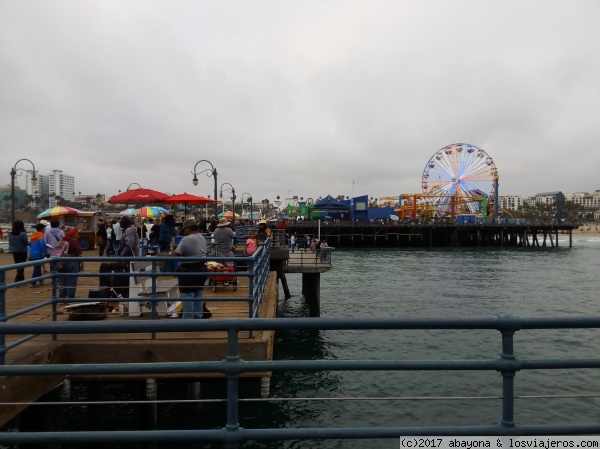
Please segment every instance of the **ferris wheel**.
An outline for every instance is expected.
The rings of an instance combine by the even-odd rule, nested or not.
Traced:
[[[446,146],[435,153],[427,163],[423,172],[422,181],[423,199],[432,206],[435,211],[443,213],[458,211],[462,211],[474,213],[481,210],[483,198],[486,202],[494,193],[498,172],[491,157],[483,150],[473,145],[460,143]]]

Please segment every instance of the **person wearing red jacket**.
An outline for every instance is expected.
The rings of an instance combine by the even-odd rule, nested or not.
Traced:
[[[63,299],[74,299],[76,294],[78,278],[77,276],[58,276],[58,284],[60,289],[59,298]],[[63,228],[64,233],[63,240],[69,243],[68,252],[63,256],[68,257],[82,257],[82,249],[78,241],[75,237],[78,230],[76,227],[67,226]],[[84,270],[84,264],[77,261],[69,261],[65,263],[63,268],[59,269],[59,273],[77,273]]]

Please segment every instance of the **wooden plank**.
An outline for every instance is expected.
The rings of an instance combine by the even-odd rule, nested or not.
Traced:
[[[227,354],[227,342],[221,339],[199,341],[195,340],[179,340],[174,345],[172,341],[164,340],[146,341],[133,344],[127,341],[89,341],[85,342],[79,341],[63,342],[60,347],[64,354],[64,363],[75,364],[85,364],[98,363],[105,364],[138,363],[188,362],[193,361],[216,361],[223,360]],[[267,360],[267,341],[245,340],[240,340],[239,345],[240,356],[246,360]]]

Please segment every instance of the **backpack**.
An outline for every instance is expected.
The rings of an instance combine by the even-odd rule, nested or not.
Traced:
[[[68,254],[69,242],[64,240],[61,240],[53,247],[49,257],[54,258],[58,258]],[[56,268],[60,270],[65,267],[65,262],[56,262]]]

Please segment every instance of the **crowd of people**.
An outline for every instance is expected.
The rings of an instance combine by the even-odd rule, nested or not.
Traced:
[[[95,234],[98,257],[136,257],[142,255],[141,241],[146,238],[149,245],[158,246],[161,252],[180,257],[204,257],[207,253],[207,244],[203,234],[210,234],[216,251],[215,255],[221,257],[234,257],[239,239],[244,246],[241,253],[250,256],[271,238],[272,229],[266,220],[259,221],[257,229],[249,232],[247,236],[238,236],[235,231],[236,225],[248,225],[248,222],[233,222],[226,219],[183,219],[167,215],[159,219],[146,219],[138,224],[129,216],[124,216],[119,219],[99,219]],[[57,218],[47,222],[42,220],[34,226],[35,230],[29,237],[23,221],[18,220],[13,223],[9,238],[9,247],[15,264],[31,261],[41,260],[55,256],[54,252],[60,247],[65,249],[58,255],[74,258],[82,257],[82,249],[77,237],[78,227],[61,224]],[[210,315],[202,300],[202,288],[207,276],[180,276],[179,283],[181,296],[185,299],[183,309],[183,319],[205,318]],[[276,229],[285,235],[291,251],[313,251],[318,255],[328,244],[323,240],[319,241],[316,236],[305,235],[300,237],[285,234],[285,222],[281,221]],[[58,276],[59,297],[65,301],[75,298],[78,276]],[[83,271],[84,264],[75,260],[70,260],[56,265],[59,273],[77,273]],[[31,289],[44,285],[42,277],[46,270],[46,263],[34,266],[30,284]],[[205,263],[179,263],[179,271],[205,272],[207,267]],[[24,268],[17,268],[14,282],[21,282],[25,280]]]
[[[28,239],[24,221],[17,220],[13,223],[9,238],[9,249],[12,253],[15,264],[26,262],[28,259],[32,261],[45,259],[51,257],[56,247],[64,248],[60,256],[76,258],[82,257],[82,249],[76,237],[78,231],[77,227],[61,225],[58,219],[54,219],[49,222],[34,225],[35,230]],[[78,276],[62,276],[58,278],[59,298],[65,300],[75,298]],[[74,260],[68,260],[60,264],[59,273],[78,273],[84,269],[84,263]],[[33,270],[30,287],[34,288],[43,285],[42,275],[45,268],[45,264],[37,264]],[[17,268],[14,282],[25,281],[24,268]]]

